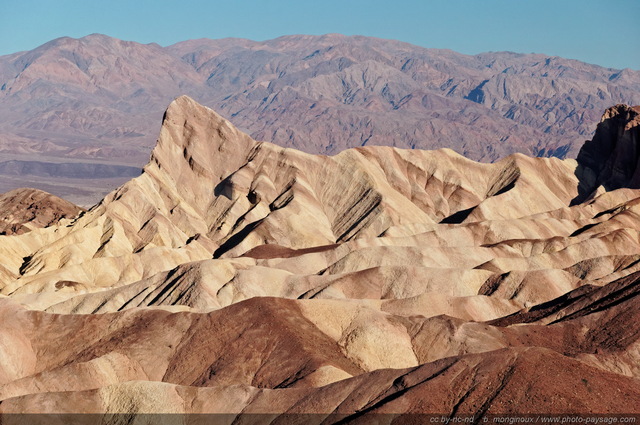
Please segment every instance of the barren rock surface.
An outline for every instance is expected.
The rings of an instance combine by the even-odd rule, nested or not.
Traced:
[[[19,234],[27,232],[34,228],[40,228],[55,224],[63,218],[73,219],[82,211],[82,209],[62,199],[55,196],[39,190],[21,188],[0,195],[0,235],[4,235]]]
[[[378,145],[422,149],[450,148],[471,159],[492,163],[514,153],[546,157],[574,158],[585,139],[589,139],[603,110],[616,103],[640,104],[640,73],[629,69],[617,70],[541,54],[489,53],[469,56],[446,50],[428,49],[397,41],[333,34],[321,36],[292,35],[262,42],[238,39],[190,40],[166,47],[128,42],[97,34],[77,39],[59,38],[30,51],[0,57],[0,174],[7,176],[0,184],[0,192],[22,185],[14,174],[17,170],[30,184],[83,205],[92,205],[129,178],[148,161],[148,153],[157,138],[157,127],[168,102],[184,93],[211,107],[259,140],[319,154],[334,154],[351,147]]]
[[[632,107],[625,105],[617,105],[606,111],[602,118],[595,136],[592,140],[586,143],[580,151],[578,158],[579,168],[578,172],[581,179],[580,195],[574,202],[580,202],[587,198],[601,185],[605,190],[610,190],[625,187],[636,189],[640,187],[640,153],[638,149],[640,145],[640,106]]]
[[[640,413],[640,285],[640,191],[627,187],[594,189],[586,202],[575,202],[582,184],[578,161],[513,155],[493,164],[473,162],[450,150],[427,151],[365,146],[331,156],[317,156],[251,139],[219,115],[183,95],[166,110],[158,142],[142,174],[126,183],[80,217],[21,235],[0,237],[0,413],[226,413],[230,422],[264,420],[267,414],[314,414],[297,420],[369,422],[393,414],[489,415],[507,413]],[[624,121],[625,107],[609,109],[604,118]],[[608,144],[601,124],[594,139]],[[622,138],[635,128],[624,123]]]

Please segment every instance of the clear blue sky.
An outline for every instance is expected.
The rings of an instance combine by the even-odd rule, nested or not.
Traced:
[[[263,40],[289,34],[315,34],[334,33],[366,35],[400,40],[427,47],[447,48],[467,54],[506,50],[527,53],[536,52],[576,59],[609,67],[640,69],[640,0],[399,0],[393,1],[365,0],[232,0],[216,1],[194,0],[171,1],[157,0],[3,0],[0,15],[0,55],[34,48],[47,41],[62,36],[79,37],[93,33],[100,33],[126,40],[167,45],[187,39],[236,37]]]

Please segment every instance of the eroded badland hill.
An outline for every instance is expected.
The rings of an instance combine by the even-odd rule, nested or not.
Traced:
[[[364,423],[375,413],[495,414],[500,413],[640,413],[640,197],[638,171],[638,109],[620,105],[606,111],[592,141],[586,143],[575,161],[514,155],[492,164],[474,162],[448,149],[429,151],[360,146],[328,158],[253,140],[219,115],[187,97],[179,97],[166,110],[157,145],[141,175],[124,184],[86,212],[20,235],[0,236],[0,412],[228,413],[239,422],[257,413],[319,413],[305,418],[321,422],[329,413]]]

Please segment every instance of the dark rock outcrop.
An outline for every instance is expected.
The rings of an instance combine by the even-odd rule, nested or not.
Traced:
[[[601,186],[607,191],[622,188],[640,189],[640,106],[632,107],[620,104],[606,110],[592,140],[586,142],[581,149],[578,156],[578,168],[576,173],[580,180],[579,195],[573,200],[573,204],[585,201]]]
[[[63,218],[72,218],[79,214],[83,209],[69,202],[48,193],[35,189],[23,188],[25,189],[17,189],[0,195],[0,235],[22,234],[27,232],[34,228],[45,227],[56,223]]]

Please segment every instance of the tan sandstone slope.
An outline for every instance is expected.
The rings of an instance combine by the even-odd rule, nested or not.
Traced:
[[[157,145],[142,175],[125,184],[78,218],[19,236],[0,236],[0,316],[0,412],[129,412],[304,413],[338,414],[365,421],[368,413],[577,413],[640,412],[640,362],[638,284],[640,277],[640,193],[623,182],[611,192],[602,171],[583,161],[531,158],[517,154],[492,165],[473,162],[449,150],[412,151],[381,147],[356,148],[331,157],[311,155],[253,140],[212,111],[183,96],[168,106]],[[599,133],[617,122],[606,115],[593,141],[614,143]],[[620,137],[637,128],[623,118]],[[584,183],[585,169],[595,170],[588,187]],[[628,110],[619,106],[607,112],[611,117]]]

